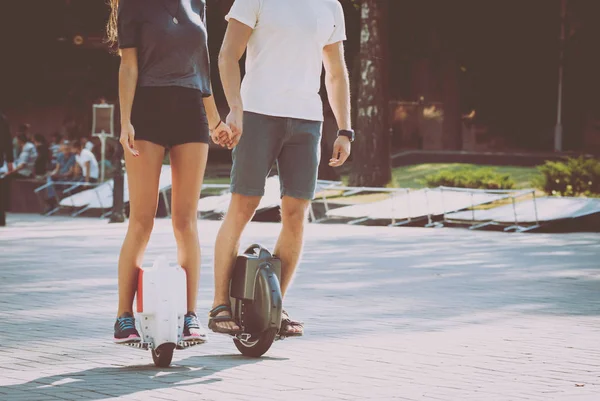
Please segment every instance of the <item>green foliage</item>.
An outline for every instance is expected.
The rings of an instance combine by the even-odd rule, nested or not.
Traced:
[[[544,165],[538,168],[542,174],[542,178],[537,185],[549,195],[564,196],[596,196],[600,195],[600,160],[589,158],[580,157],[578,158],[569,158],[564,162],[547,161]]]
[[[359,10],[361,5],[361,0],[350,0],[350,1],[354,6],[356,10]]]
[[[489,168],[472,169],[468,168],[461,168],[459,169],[451,169],[443,170],[431,175],[425,176],[425,183],[430,187],[444,186],[464,188],[483,189],[511,189],[515,187],[515,183],[509,174],[503,174],[495,171]]]

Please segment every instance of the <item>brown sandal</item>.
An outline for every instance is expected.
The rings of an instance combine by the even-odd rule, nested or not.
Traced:
[[[295,321],[291,319],[286,311],[282,309],[282,316],[280,329],[278,333],[278,337],[298,337],[303,335],[304,331],[304,326],[303,322]],[[299,327],[303,329],[299,331],[289,331],[293,327]]]
[[[239,328],[239,324],[235,320],[230,306],[224,304],[216,307],[212,309],[209,313],[209,317],[208,326],[213,332],[223,334],[234,335],[241,334],[243,331],[240,329],[229,329],[218,326],[217,322],[218,323],[225,322],[234,322]],[[216,316],[220,313],[225,311],[229,313],[229,316]]]

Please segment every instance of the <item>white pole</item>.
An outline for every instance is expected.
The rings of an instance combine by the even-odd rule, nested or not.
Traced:
[[[554,150],[558,152],[563,150],[562,144],[563,140],[562,113],[562,103],[563,81],[564,59],[565,35],[566,12],[567,8],[567,0],[561,0],[561,17],[560,40],[559,71],[558,94],[557,119],[554,136]]]
[[[101,178],[100,182],[104,182],[105,172],[105,163],[106,139],[106,135],[104,131],[103,130],[100,137],[101,143]]]
[[[104,182],[105,178],[106,145],[106,138],[109,136],[114,136],[114,105],[102,104],[93,104],[93,112],[92,135],[100,138],[101,143],[100,178],[100,182]],[[97,133],[97,125],[98,121],[97,116],[97,112],[102,109],[108,110],[110,114],[109,117],[110,121],[109,132],[107,133],[105,129],[100,129],[100,133]]]

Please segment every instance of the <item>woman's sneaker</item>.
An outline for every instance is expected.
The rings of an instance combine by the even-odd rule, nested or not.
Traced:
[[[114,342],[118,344],[133,343],[141,342],[141,338],[135,326],[135,319],[131,313],[126,312],[117,319],[114,328]]]
[[[193,312],[188,312],[184,318],[183,341],[190,341],[200,343],[206,342],[207,338],[206,332],[200,324],[195,313]]]

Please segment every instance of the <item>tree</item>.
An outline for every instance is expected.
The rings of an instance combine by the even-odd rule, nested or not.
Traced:
[[[360,4],[361,22],[360,49],[360,73],[358,90],[356,128],[357,136],[353,150],[353,160],[349,183],[353,186],[384,186],[391,181],[391,166],[387,95],[385,88],[385,75],[386,68],[383,25],[386,14],[387,0],[362,0]]]

